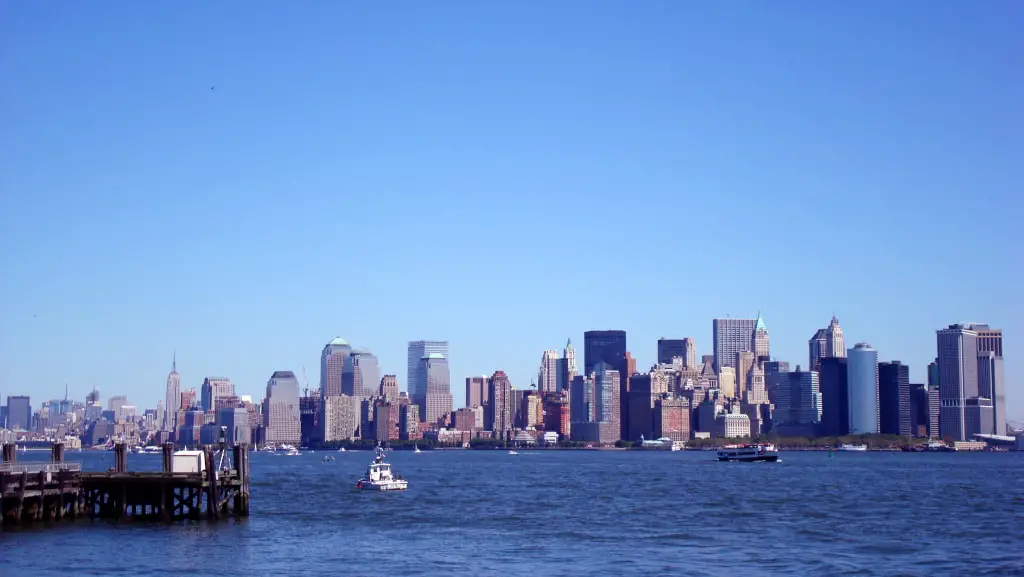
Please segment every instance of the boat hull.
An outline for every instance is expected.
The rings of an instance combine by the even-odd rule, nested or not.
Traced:
[[[408,486],[407,482],[403,480],[397,480],[385,483],[375,483],[363,480],[357,483],[356,488],[357,490],[374,492],[397,491],[402,491],[407,490]]]
[[[775,462],[779,459],[777,454],[767,454],[763,455],[737,456],[725,456],[719,455],[718,458],[719,461],[755,462],[759,461],[768,462]]]

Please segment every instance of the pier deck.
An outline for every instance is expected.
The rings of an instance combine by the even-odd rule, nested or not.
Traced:
[[[0,526],[83,517],[124,520],[155,520],[170,522],[186,519],[217,519],[228,516],[246,517],[249,513],[249,454],[246,446],[233,447],[231,465],[218,468],[214,446],[205,446],[202,452],[202,465],[197,472],[172,472],[173,446],[169,444],[163,447],[163,472],[127,472],[127,446],[120,444],[115,446],[115,466],[109,472],[82,472],[80,463],[63,463],[63,445],[53,446],[51,463],[17,463],[13,444],[3,446],[3,462],[0,466]]]

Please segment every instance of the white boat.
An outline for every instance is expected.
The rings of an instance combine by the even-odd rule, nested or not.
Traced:
[[[301,456],[301,454],[298,449],[294,448],[296,447],[292,447],[286,451],[284,455],[287,456]]]
[[[414,444],[414,453],[421,453],[422,451],[418,448],[418,444]]]
[[[837,449],[841,451],[864,452],[868,450],[867,445],[862,444],[858,445],[850,444],[844,444]]]
[[[382,448],[377,446],[375,457],[368,467],[365,477],[357,482],[355,488],[359,490],[370,491],[385,491],[406,490],[408,486],[408,482],[393,474],[390,464],[385,462],[385,454]]]
[[[778,460],[778,452],[775,446],[769,443],[749,444],[729,445],[722,448],[717,451],[717,456],[719,461],[729,461],[750,462],[759,461],[774,462]]]
[[[277,447],[278,450],[290,452],[290,451],[297,450],[295,446],[290,444],[284,443],[286,444],[282,444]]]
[[[509,450],[508,453],[510,455],[518,455],[518,452],[514,450]]]
[[[266,445],[259,451],[271,453],[275,453],[276,452],[276,448],[271,445]]]
[[[345,447],[340,447],[337,451],[343,453],[347,451],[346,450]]]

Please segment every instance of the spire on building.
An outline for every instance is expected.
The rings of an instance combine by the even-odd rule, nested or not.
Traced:
[[[767,330],[762,315],[760,311],[758,311],[755,327],[755,331]]]
[[[174,348],[172,354],[172,373],[177,373],[176,366],[176,348]]]

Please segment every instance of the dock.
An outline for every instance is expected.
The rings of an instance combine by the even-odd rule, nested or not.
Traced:
[[[0,467],[0,527],[85,518],[125,521],[147,520],[171,523],[183,520],[216,520],[228,517],[247,517],[249,513],[249,454],[247,445],[236,445],[229,450],[223,446],[206,445],[201,450],[176,452],[172,444],[162,445],[162,472],[134,472],[127,470],[128,450],[125,444],[114,445],[114,466],[108,472],[83,472],[80,463],[65,463],[63,444],[53,444],[50,463],[17,463],[15,445],[3,445]]]

